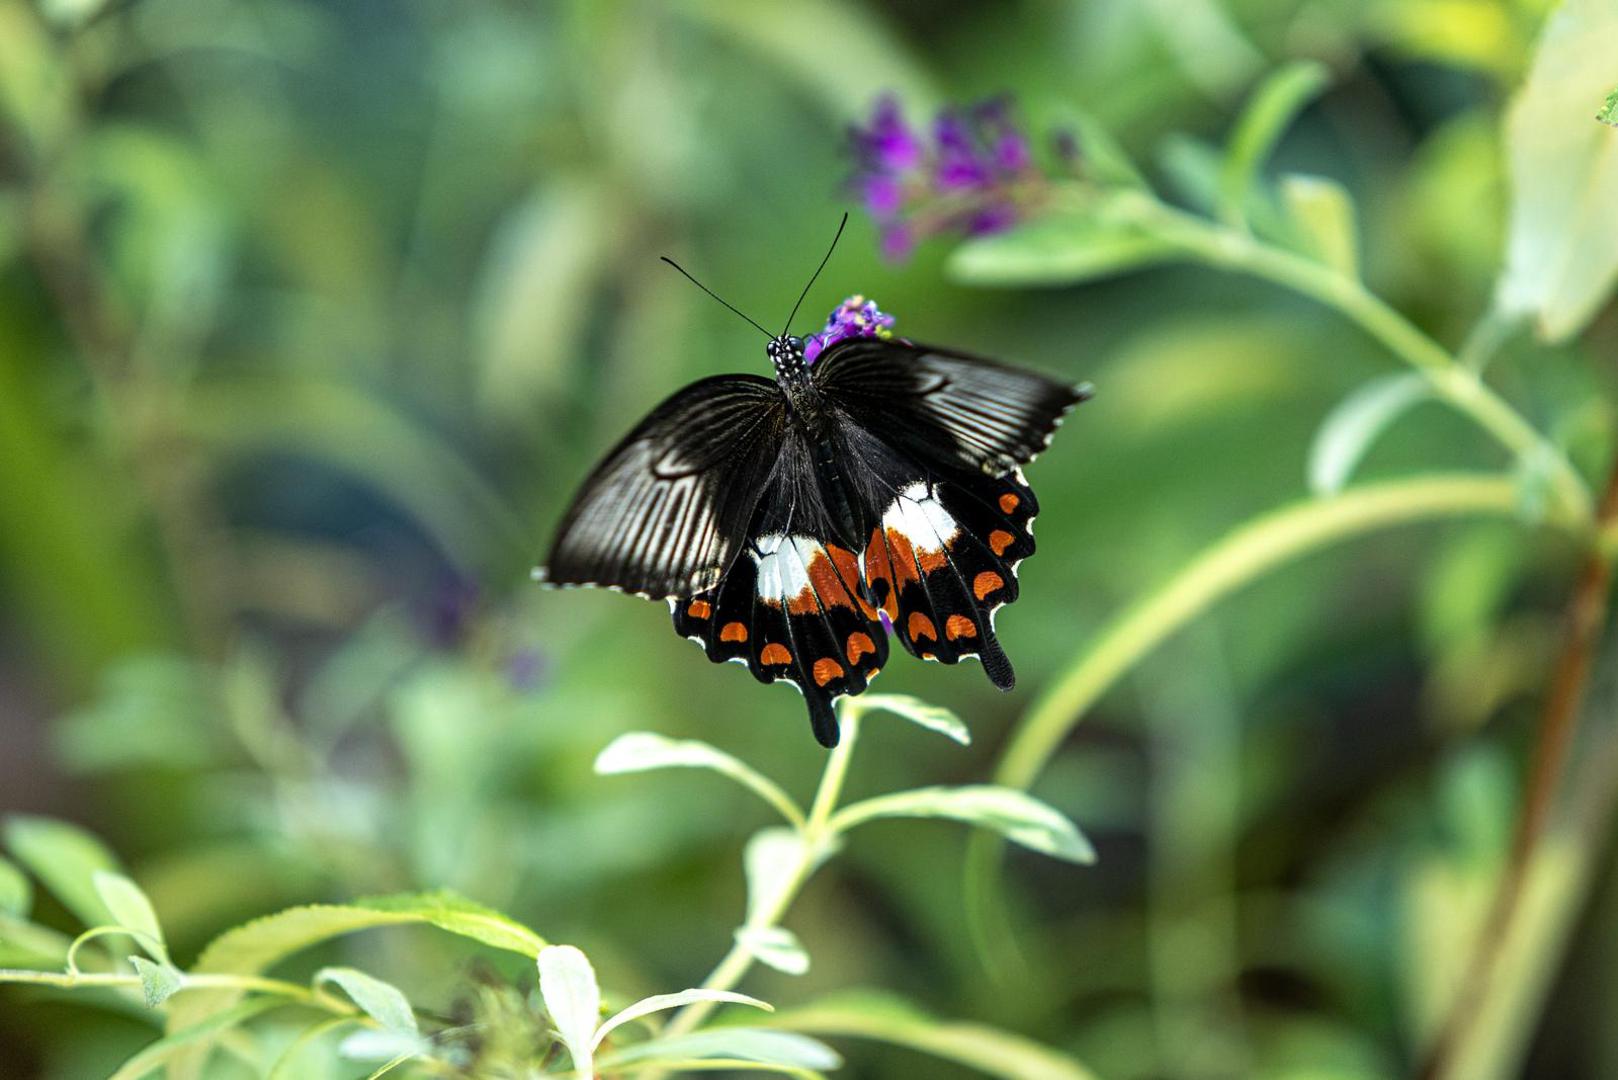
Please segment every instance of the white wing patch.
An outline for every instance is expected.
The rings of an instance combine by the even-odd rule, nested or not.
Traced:
[[[942,552],[959,535],[959,525],[924,482],[918,481],[903,488],[883,516],[883,529],[891,534],[896,532],[905,538],[918,553],[931,554]]]
[[[820,541],[808,536],[774,533],[760,536],[748,553],[757,566],[757,594],[761,600],[779,607],[798,600],[813,590],[808,568],[815,559],[825,557]]]

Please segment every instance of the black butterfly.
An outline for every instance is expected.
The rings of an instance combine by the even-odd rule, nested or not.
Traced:
[[[862,693],[888,659],[888,623],[905,650],[949,665],[976,655],[996,688],[1011,689],[1014,669],[994,635],[994,613],[1018,596],[1017,566],[1035,550],[1031,526],[1039,506],[1020,469],[1046,447],[1066,412],[1089,396],[1089,390],[960,352],[885,338],[849,338],[830,345],[808,366],[802,338],[765,331],[776,379],[747,374],[713,376],[690,385],[661,404],[618,444],[586,479],[562,521],[538,579],[558,585],[596,585],[670,602],[676,631],[701,645],[710,660],[743,662],[760,682],[790,681],[804,694],[815,738],[829,748],[839,741],[834,698]]]

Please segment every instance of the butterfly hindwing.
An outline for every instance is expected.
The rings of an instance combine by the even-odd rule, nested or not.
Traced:
[[[737,555],[717,585],[673,606],[675,630],[700,644],[711,661],[743,661],[759,682],[791,681],[804,694],[816,738],[825,746],[835,745],[838,734],[832,704],[837,696],[861,694],[886,661],[889,645],[861,577],[858,555],[832,539],[831,525],[821,500],[809,448],[796,435],[788,435],[771,481]]]
[[[701,380],[667,399],[621,441],[583,484],[559,527],[540,577],[551,584],[594,584],[657,598],[688,595],[711,586],[732,559],[773,469],[785,413],[775,383],[752,375],[727,375]]]

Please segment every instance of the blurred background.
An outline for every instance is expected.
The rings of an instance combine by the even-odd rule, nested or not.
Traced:
[[[757,335],[656,260],[666,253],[766,325],[785,314],[845,208],[855,217],[794,328],[807,333],[847,293],[872,295],[906,334],[1000,357],[1098,387],[1029,474],[1044,507],[1021,598],[997,623],[1020,685],[1003,697],[976,670],[894,661],[881,685],[959,711],[976,736],[967,750],[896,724],[870,723],[850,781],[854,794],[987,779],[1021,714],[1109,617],[1237,523],[1305,494],[1308,443],[1333,404],[1394,363],[1342,317],[1271,286],[1195,268],[1167,267],[1056,290],[984,290],[951,283],[944,239],[890,263],[848,185],[847,130],[887,91],[917,110],[1009,91],[1027,117],[1064,104],[1094,115],[1166,189],[1230,124],[1257,79],[1287,57],[1323,59],[1332,82],[1279,145],[1277,165],[1336,178],[1355,196],[1367,283],[1437,339],[1454,346],[1488,305],[1504,237],[1503,105],[1524,76],[1547,4],[1530,0],[1092,0],[1082,3],[432,3],[425,0],[0,0],[0,810],[62,816],[100,833],[152,895],[180,959],[234,922],[293,903],[447,885],[589,951],[608,985],[644,993],[697,983],[728,946],[743,903],[740,844],[763,820],[744,794],[697,774],[595,778],[590,761],[617,733],[638,728],[714,742],[806,796],[823,764],[796,695],[702,660],[658,606],[598,591],[546,593],[527,580],[572,489],[609,444],[668,392],[709,373],[768,370]],[[988,982],[964,928],[963,831],[947,824],[873,825],[808,890],[790,922],[816,959],[802,980],[760,969],[744,989],[784,1006],[848,985],[890,989],[935,1014],[994,1023],[1072,1053],[1105,1077],[1391,1077],[1411,1070],[1457,964],[1456,913],[1478,911],[1511,829],[1526,744],[1577,554],[1569,542],[1510,523],[1457,522],[1378,533],[1285,567],[1230,599],[1150,656],[1069,740],[1036,787],[1097,841],[1096,867],[1008,857],[1030,969],[1009,989]],[[1530,1075],[1618,1076],[1618,969],[1618,892],[1601,869],[1568,951],[1541,964],[1551,1005],[1527,1021]],[[1570,346],[1507,342],[1490,380],[1592,469],[1602,460],[1617,323],[1609,311]],[[148,1018],[37,993],[0,997],[0,1076],[100,1076],[155,1034]],[[1374,448],[1365,476],[1504,465],[1500,451],[1455,414],[1426,405]],[[399,983],[449,1007],[468,976],[464,956],[426,936],[362,942],[361,952]],[[851,1043],[847,1076],[970,1076],[898,1048]]]

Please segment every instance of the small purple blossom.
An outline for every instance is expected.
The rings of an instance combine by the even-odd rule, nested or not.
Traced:
[[[896,318],[881,311],[874,301],[859,295],[849,297],[830,314],[823,330],[819,333],[806,336],[804,340],[804,356],[806,364],[812,364],[824,349],[841,340],[860,337],[889,337]]]
[[[934,118],[925,140],[907,123],[897,100],[890,95],[878,99],[867,126],[854,128],[850,136],[857,170],[852,183],[878,227],[882,257],[891,261],[904,261],[922,239],[948,232],[977,235],[1005,230],[1019,221],[1043,179],[1034,165],[1031,143],[1016,121],[1012,99],[1003,95],[970,106],[945,109]]]

